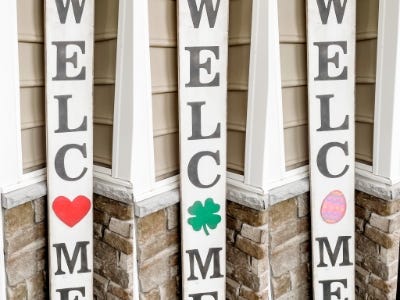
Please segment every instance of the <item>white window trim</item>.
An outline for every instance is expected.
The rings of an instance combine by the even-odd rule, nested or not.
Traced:
[[[400,118],[398,117],[400,114],[400,2],[396,0],[381,0],[379,3],[379,19],[377,49],[377,73],[375,103],[374,137],[373,162],[373,175],[385,178],[393,185],[400,182]]]

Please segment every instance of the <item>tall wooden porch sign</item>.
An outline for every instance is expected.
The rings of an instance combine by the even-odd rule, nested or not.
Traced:
[[[225,232],[226,134],[227,58],[228,18],[228,0],[179,0],[179,86],[181,174],[181,215],[182,225],[183,299],[200,300],[220,300],[225,299]]]
[[[328,300],[333,299],[354,299],[354,192],[354,116],[355,94],[355,18],[356,0],[308,0],[308,44],[309,110],[311,186],[312,232],[313,271],[313,283],[314,299]]]
[[[48,200],[49,234],[49,255],[50,299],[71,300],[93,299],[92,277],[93,251],[92,224],[92,182],[93,178],[92,165],[93,150],[92,107],[93,62],[94,0],[46,0],[46,78],[47,144]]]

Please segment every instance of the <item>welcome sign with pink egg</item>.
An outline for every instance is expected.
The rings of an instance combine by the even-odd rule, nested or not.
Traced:
[[[307,0],[308,34],[309,122],[310,144],[310,169],[311,191],[312,231],[313,274],[313,287],[314,299],[328,300],[333,299],[345,299],[350,300],[355,298],[354,287],[355,283],[354,272],[355,253],[354,248],[354,125],[355,87],[355,14],[356,0]]]

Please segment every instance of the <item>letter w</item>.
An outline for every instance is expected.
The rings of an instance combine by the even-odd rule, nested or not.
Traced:
[[[220,4],[220,0],[217,0],[215,9],[213,6],[213,0],[201,0],[200,7],[198,7],[196,1],[198,0],[187,0],[190,10],[193,24],[195,28],[199,28],[200,23],[204,7],[205,6],[208,19],[210,27],[214,28]]]
[[[316,0],[317,2],[320,14],[321,20],[323,24],[327,24],[331,8],[332,3],[333,1],[336,16],[338,23],[341,24],[343,20],[344,15],[347,3],[347,0],[344,0],[343,5],[341,3],[342,0],[328,0],[328,4],[326,6],[326,0]]]
[[[61,23],[64,24],[66,23],[66,20],[70,5],[71,1],[72,3],[73,11],[75,19],[78,24],[81,22],[82,15],[86,0],[81,0],[81,4],[79,4],[79,0],[66,0],[66,4],[64,6],[64,0],[55,0],[59,17]]]
[[[65,259],[70,275],[73,273],[76,265],[79,253],[81,252],[81,269],[76,273],[87,273],[91,271],[88,267],[87,248],[89,242],[78,242],[76,245],[71,259],[67,249],[65,243],[57,244],[53,244],[53,247],[56,248],[57,264],[58,268],[55,275],[59,275],[66,274],[62,269],[61,264],[61,256],[63,255]]]

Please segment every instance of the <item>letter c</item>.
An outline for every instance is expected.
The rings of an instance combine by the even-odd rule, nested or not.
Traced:
[[[202,188],[209,188],[217,184],[221,176],[221,175],[218,174],[215,179],[211,184],[204,184],[200,182],[198,171],[198,166],[199,162],[202,157],[208,156],[212,157],[215,161],[217,165],[220,165],[220,155],[219,151],[214,152],[206,151],[202,151],[198,153],[197,153],[193,156],[189,162],[188,167],[188,176],[191,183],[197,187]]]
[[[80,179],[85,175],[87,171],[86,167],[82,170],[81,174],[77,177],[69,177],[66,172],[65,167],[65,157],[67,152],[72,149],[76,149],[81,152],[83,157],[87,158],[86,144],[85,142],[82,146],[77,144],[68,144],[60,148],[57,153],[55,157],[55,170],[59,177],[67,181],[76,181]]]
[[[341,173],[336,175],[329,172],[327,164],[327,154],[330,149],[334,147],[338,147],[338,148],[342,149],[346,156],[348,156],[348,142],[345,142],[344,144],[336,142],[330,142],[332,143],[328,143],[321,148],[318,154],[317,159],[317,164],[319,171],[326,177],[331,178],[335,178],[342,177],[348,170],[350,165],[346,165],[342,172]]]

